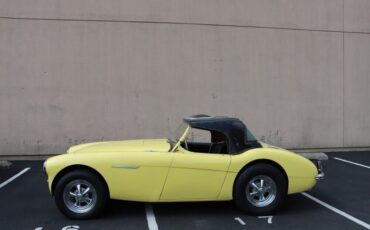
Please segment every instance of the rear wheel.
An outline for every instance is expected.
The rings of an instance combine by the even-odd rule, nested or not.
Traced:
[[[237,179],[234,189],[234,203],[242,210],[253,215],[267,215],[272,213],[280,207],[286,197],[287,191],[287,181],[279,169],[268,164],[263,163],[249,166]]]
[[[78,219],[85,219],[97,216],[104,208],[108,200],[108,193],[104,181],[98,176],[95,173],[88,170],[75,170],[77,171],[72,171],[63,176],[57,183],[55,189],[55,202],[60,211],[69,218]]]

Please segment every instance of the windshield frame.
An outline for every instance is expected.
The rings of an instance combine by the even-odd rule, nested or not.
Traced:
[[[174,132],[171,133],[170,137],[167,138],[167,141],[170,145],[170,152],[174,152],[178,147],[181,143],[186,137],[190,129],[190,125],[187,122],[183,121],[181,123]]]

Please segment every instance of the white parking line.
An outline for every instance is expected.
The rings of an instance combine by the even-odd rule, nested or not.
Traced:
[[[338,214],[360,225],[369,230],[370,230],[370,224],[367,223],[352,216],[330,205],[308,194],[304,192],[304,193],[301,194],[321,205]]]
[[[246,223],[239,217],[235,217],[234,219],[240,223],[242,225],[246,225]]]
[[[0,188],[1,188],[8,184],[14,180],[18,177],[20,176],[29,170],[30,170],[30,167],[29,167],[27,168],[26,168],[21,171],[15,175],[4,182],[0,184]]]
[[[145,206],[146,214],[148,225],[149,230],[158,230],[158,226],[156,220],[153,210],[152,206],[148,203]]]
[[[258,216],[258,218],[263,218],[267,219],[268,224],[272,224],[272,220],[273,216]]]
[[[370,169],[370,166],[368,166],[354,162],[339,158],[335,157],[334,158],[334,159],[344,162],[348,163],[362,167],[369,169]]]

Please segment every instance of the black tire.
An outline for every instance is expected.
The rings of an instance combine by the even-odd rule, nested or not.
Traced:
[[[280,170],[273,166],[265,163],[259,163],[246,168],[239,176],[234,186],[233,197],[235,203],[237,207],[251,215],[268,215],[274,213],[283,203],[287,194],[287,182],[284,176]],[[275,192],[270,188],[273,187],[275,182]],[[261,181],[263,186],[265,182],[265,188],[261,188]],[[259,185],[255,187],[256,183]],[[266,197],[265,202],[263,199]],[[251,183],[254,182],[254,185]]]
[[[92,218],[98,216],[102,212],[106,205],[109,199],[109,195],[105,184],[103,180],[97,175],[92,171],[84,169],[80,169],[69,172],[63,176],[61,178],[57,183],[54,191],[56,204],[60,211],[66,216],[73,219],[87,219]],[[77,194],[77,187],[81,187],[78,189],[79,193],[80,199],[81,200],[81,194],[89,188],[88,193],[83,196],[87,199],[91,199],[89,206],[87,201],[78,201],[81,205],[73,208],[73,203],[77,202],[77,198],[71,196],[67,197],[68,189],[75,189],[76,193]],[[82,204],[86,204],[84,209],[79,207],[85,206]]]

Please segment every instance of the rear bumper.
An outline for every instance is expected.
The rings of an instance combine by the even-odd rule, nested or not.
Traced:
[[[325,178],[325,175],[323,167],[323,162],[329,159],[327,155],[324,153],[300,153],[298,154],[308,159],[313,162],[317,169],[318,173],[315,178],[317,180],[321,180]]]
[[[315,160],[317,161],[312,161],[314,162],[316,166],[318,171],[318,175],[314,178],[317,180],[321,180],[324,179],[325,175],[323,168],[323,162],[320,160]]]

